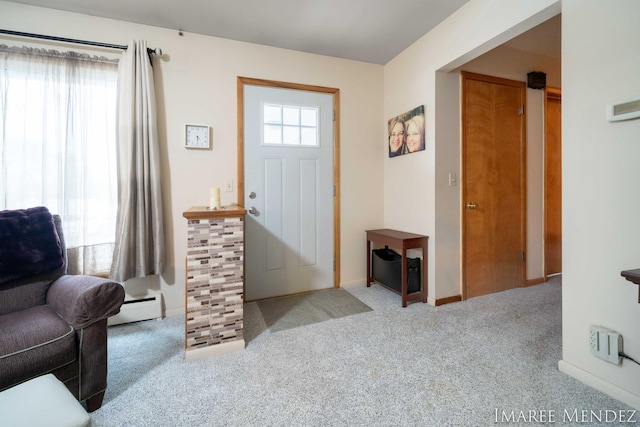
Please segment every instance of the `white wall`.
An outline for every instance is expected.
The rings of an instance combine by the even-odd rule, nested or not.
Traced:
[[[460,271],[460,204],[459,187],[448,187],[448,176],[450,171],[459,171],[460,163],[459,112],[455,104],[460,96],[454,78],[445,74],[560,13],[559,0],[542,0],[522,2],[513,2],[505,0],[472,0],[441,24],[391,61],[385,66],[384,85],[384,117],[387,119],[424,103],[426,111],[426,151],[389,159],[384,152],[385,190],[384,222],[386,227],[429,235],[429,300],[432,304],[438,299],[461,294]]]
[[[640,361],[640,305],[638,301],[638,287],[620,276],[621,270],[640,268],[640,199],[638,195],[640,179],[640,120],[612,123],[605,119],[605,107],[609,102],[640,96],[640,24],[640,3],[636,0],[562,0],[563,126],[563,354],[560,369],[640,410],[640,367],[626,360],[620,367],[600,360],[590,354],[588,342],[589,325],[600,325],[616,330],[624,336],[624,351]]]
[[[231,178],[237,186],[237,123],[236,78],[241,76],[339,88],[341,103],[341,279],[342,284],[363,283],[365,268],[365,229],[380,228],[383,223],[383,146],[379,144],[383,93],[383,66],[303,53],[187,33],[180,37],[177,31],[4,2],[0,1],[0,28],[27,32],[121,44],[127,44],[130,39],[146,39],[150,47],[159,47],[165,52],[161,60],[154,60],[163,173],[162,185],[164,196],[168,255],[166,272],[159,277],[128,281],[126,286],[129,293],[143,293],[148,288],[162,290],[169,312],[182,313],[184,305],[184,261],[186,254],[186,221],[181,214],[192,206],[208,204],[209,187],[223,187],[224,181]],[[183,148],[184,123],[206,124],[213,127],[213,151],[190,151]],[[30,40],[0,36],[0,43],[21,45]],[[81,50],[79,46],[48,43],[48,47],[60,50]],[[221,194],[223,204],[235,203],[238,194],[234,192]],[[100,50],[101,54],[116,55],[113,51]]]

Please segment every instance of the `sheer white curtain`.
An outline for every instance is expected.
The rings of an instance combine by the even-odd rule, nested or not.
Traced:
[[[146,41],[131,41],[121,58],[119,66],[118,109],[118,184],[119,198],[116,231],[116,243],[110,277],[114,280],[123,282],[131,278],[163,273],[164,269],[164,234],[161,187],[160,160],[158,142],[156,104],[153,72],[148,54]]]
[[[61,215],[69,260],[69,272],[73,274],[91,274],[109,271],[113,254],[117,203],[116,146],[117,61],[82,54],[30,48],[11,48],[0,44],[0,209],[19,209],[42,205],[48,207],[50,211]]]

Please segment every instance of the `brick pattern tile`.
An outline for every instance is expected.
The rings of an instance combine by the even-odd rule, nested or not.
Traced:
[[[222,343],[243,339],[243,276],[244,228],[243,218],[224,218],[188,220],[186,315],[186,351],[202,348]]]

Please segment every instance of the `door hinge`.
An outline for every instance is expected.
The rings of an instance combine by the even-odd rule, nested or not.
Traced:
[[[333,189],[333,197],[337,196],[336,195],[336,187],[334,184]]]
[[[519,107],[518,114],[520,115],[524,115],[524,105],[520,104],[522,105],[519,105]]]
[[[521,262],[524,262],[525,260],[525,251],[520,251],[519,256]]]
[[[333,111],[333,121],[337,120],[336,119],[336,113],[334,109]]]
[[[335,273],[336,269],[336,262],[334,258],[333,263],[333,270]]]

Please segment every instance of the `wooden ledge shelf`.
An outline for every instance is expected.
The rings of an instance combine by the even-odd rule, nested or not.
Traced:
[[[220,209],[216,209],[212,210],[205,206],[198,206],[192,207],[183,212],[183,217],[189,220],[193,220],[219,218],[244,217],[247,213],[246,209],[238,205],[232,205],[230,206],[224,206]]]
[[[640,286],[640,269],[635,269],[631,270],[622,271],[621,274],[624,277],[629,281],[630,281],[635,284]],[[639,287],[638,302],[639,304],[640,302],[640,289]]]

